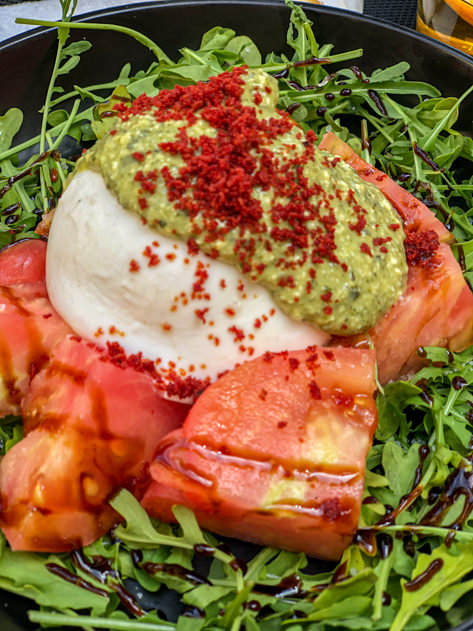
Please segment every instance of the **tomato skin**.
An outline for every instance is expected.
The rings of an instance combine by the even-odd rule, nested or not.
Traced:
[[[0,465],[0,525],[13,549],[58,552],[89,544],[107,532],[120,519],[107,502],[120,488],[125,487],[140,497],[149,480],[148,464],[159,441],[169,432],[180,426],[189,406],[162,400],[151,377],[130,367],[120,368],[107,360],[104,351],[74,336],[67,336],[55,349],[47,366],[34,377],[22,405],[26,437],[7,453]]]
[[[39,282],[44,282],[45,276],[46,251],[47,245],[45,241],[38,239],[25,239],[4,248],[0,251],[0,286],[12,286],[22,284],[29,284]],[[44,296],[46,296],[45,285],[44,286]]]
[[[172,522],[172,504],[181,503],[193,509],[201,525],[220,534],[258,543],[300,551],[325,559],[338,559],[351,540],[358,525],[366,457],[376,425],[374,355],[373,351],[338,348],[326,350],[319,348],[261,357],[243,364],[221,378],[202,394],[192,408],[181,429],[167,436],[157,448],[157,456],[150,469],[153,480],[143,499],[143,506],[153,516]]]
[[[56,344],[72,331],[53,308],[47,296],[45,281],[45,262],[46,242],[34,239],[19,242],[2,250],[0,254],[0,417],[10,414],[19,415],[21,401],[28,388],[31,378],[45,363]]]
[[[419,346],[442,346],[454,351],[461,351],[473,342],[473,294],[465,280],[461,269],[448,244],[452,239],[452,235],[427,207],[384,174],[365,162],[347,145],[330,132],[321,140],[320,147],[336,154],[353,167],[362,178],[378,187],[401,215],[405,233],[419,233],[433,230],[438,236],[440,244],[430,265],[409,265],[406,291],[397,302],[366,335],[360,335],[348,338],[334,337],[331,343],[361,347],[368,345],[369,338],[374,344],[378,363],[378,376],[381,383],[408,377],[421,368],[423,363],[416,351]]]

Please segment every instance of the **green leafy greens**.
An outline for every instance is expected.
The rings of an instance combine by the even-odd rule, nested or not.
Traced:
[[[201,531],[191,511],[176,507],[177,527],[152,521],[129,492],[122,491],[111,503],[125,520],[116,530],[83,550],[71,554],[45,555],[14,552],[0,539],[0,587],[35,600],[41,610],[30,612],[30,620],[43,626],[119,629],[146,631],[193,631],[222,629],[251,631],[408,630],[440,629],[458,623],[473,613],[467,594],[473,590],[473,527],[470,522],[473,494],[471,429],[473,422],[473,350],[456,354],[437,348],[423,349],[427,366],[409,381],[389,384],[378,398],[379,426],[368,459],[360,531],[338,565],[316,573],[304,555],[266,548],[255,550],[245,563],[213,536]],[[150,39],[131,29],[113,25],[70,22],[77,2],[61,0],[62,20],[58,23],[24,19],[19,22],[59,27],[57,52],[42,114],[41,134],[14,146],[24,115],[15,107],[0,116],[0,247],[26,236],[38,236],[33,231],[40,218],[55,206],[65,179],[75,162],[60,151],[67,136],[83,147],[105,134],[113,121],[114,104],[177,85],[203,81],[235,65],[259,66],[280,79],[280,108],[286,108],[304,129],[313,129],[319,137],[330,128],[369,161],[419,195],[453,230],[466,278],[473,281],[473,177],[461,180],[455,165],[473,163],[473,140],[455,130],[460,106],[473,91],[473,87],[458,98],[443,98],[433,85],[404,78],[410,67],[405,61],[367,75],[352,63],[363,54],[358,50],[334,54],[332,44],[320,45],[302,9],[289,2],[291,16],[287,39],[291,55],[271,53],[264,60],[253,40],[228,28],[215,27],[203,35],[199,49],[183,48],[175,63]],[[71,29],[112,30],[132,37],[151,50],[156,59],[148,68],[132,74],[130,63],[125,64],[117,77],[102,85],[76,86],[67,94],[60,85],[61,77],[71,73],[92,45],[84,40],[67,44]],[[168,621],[160,608],[145,606],[142,596],[163,593],[169,588],[180,594],[177,621]],[[0,444],[3,454],[22,438],[21,419],[7,417],[0,426]],[[131,584],[139,586],[140,595],[125,597]]]

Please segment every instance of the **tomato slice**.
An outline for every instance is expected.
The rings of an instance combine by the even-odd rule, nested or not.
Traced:
[[[332,132],[328,132],[321,140],[319,148],[338,156],[352,167],[362,179],[375,185],[385,196],[400,215],[403,221],[404,229],[410,231],[416,231],[421,230],[425,231],[432,230],[436,232],[441,242],[453,243],[453,236],[428,207],[381,171],[366,162],[348,145],[340,139]]]
[[[57,343],[72,331],[53,308],[47,296],[45,281],[45,264],[46,242],[34,239],[19,242],[0,251],[0,417],[10,414],[19,415],[21,401],[28,388],[31,376],[43,366]]]
[[[358,524],[366,457],[376,425],[374,366],[374,353],[368,350],[312,348],[304,351],[266,355],[241,365],[210,386],[195,403],[181,429],[166,437],[157,449],[157,456],[151,467],[153,481],[143,498],[143,506],[153,516],[172,521],[172,504],[179,503],[192,508],[202,526],[221,534],[272,546],[301,551],[326,559],[338,559],[351,540]]]
[[[169,432],[179,427],[188,411],[188,406],[162,399],[151,376],[130,367],[119,367],[107,359],[106,352],[74,336],[67,336],[55,349],[46,368],[36,375],[22,404],[26,437],[7,453],[0,465],[0,526],[13,549],[44,551],[63,551],[88,544],[104,534],[117,522],[118,516],[108,505],[108,500],[120,487],[126,487],[140,497],[149,479],[148,466],[158,442]]]
[[[461,351],[473,342],[473,294],[468,286],[448,244],[453,238],[443,225],[427,207],[380,171],[365,162],[347,145],[330,132],[321,140],[320,147],[338,155],[355,169],[362,179],[371,182],[381,190],[401,215],[405,232],[410,235],[435,232],[440,242],[430,265],[410,264],[406,290],[397,302],[366,335],[333,339],[334,344],[366,346],[370,337],[376,350],[378,365],[378,375],[381,383],[409,376],[422,366],[422,360],[416,352],[419,347],[427,345],[447,347],[454,351]]]

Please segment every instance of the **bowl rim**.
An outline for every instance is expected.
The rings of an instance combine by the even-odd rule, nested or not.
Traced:
[[[284,6],[281,0],[159,0],[159,2],[142,1],[137,3],[103,8],[79,14],[73,16],[72,22],[102,20],[119,13],[124,14],[145,10],[161,10],[171,6],[178,6],[199,5],[203,7],[209,7],[217,5],[236,5],[265,6],[269,9]],[[449,45],[434,39],[407,27],[382,19],[376,18],[351,10],[314,4],[305,0],[300,0],[296,3],[304,8],[324,15],[341,16],[353,19],[363,24],[377,25],[410,38],[427,44],[473,67],[473,57]],[[40,26],[40,27],[30,29],[6,39],[0,42],[0,54],[6,49],[21,43],[26,43],[30,40],[53,32],[56,28]],[[285,8],[289,12],[289,7]]]

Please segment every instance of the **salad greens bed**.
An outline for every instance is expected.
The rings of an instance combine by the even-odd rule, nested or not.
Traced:
[[[408,382],[390,383],[378,396],[379,425],[368,460],[360,530],[336,567],[319,563],[317,572],[303,554],[246,546],[249,557],[242,561],[235,550],[199,528],[191,511],[178,506],[175,511],[179,526],[174,527],[151,520],[127,491],[121,491],[111,502],[126,521],[96,543],[71,554],[47,555],[11,551],[2,536],[0,547],[0,587],[34,600],[40,609],[29,612],[30,621],[46,626],[149,631],[221,629],[255,631],[393,630],[417,631],[450,627],[473,615],[473,526],[469,519],[473,504],[473,349],[456,354],[437,348],[420,349],[428,364]],[[0,246],[37,234],[33,232],[42,215],[54,208],[74,161],[59,153],[67,135],[83,146],[101,137],[113,123],[113,104],[130,100],[144,92],[151,96],[162,89],[206,79],[234,65],[245,64],[262,68],[280,79],[280,108],[287,108],[304,129],[313,129],[320,138],[330,128],[363,156],[424,200],[451,229],[457,241],[454,247],[467,278],[473,282],[473,176],[463,180],[458,174],[472,173],[473,139],[454,130],[461,104],[473,90],[473,86],[459,98],[443,98],[434,86],[404,79],[409,66],[405,61],[367,76],[355,65],[363,50],[333,53],[331,44],[318,45],[310,22],[300,7],[293,5],[287,39],[292,56],[272,53],[263,60],[257,46],[247,37],[217,26],[203,35],[199,50],[181,49],[181,58],[174,63],[156,44],[136,31],[112,25],[70,23],[77,1],[61,0],[63,15],[60,24],[21,19],[24,23],[58,26],[57,54],[42,114],[41,134],[19,145],[11,145],[22,124],[23,113],[14,107],[0,117]],[[104,85],[77,86],[68,94],[60,87],[61,77],[73,70],[92,45],[84,40],[67,44],[71,28],[113,30],[128,34],[149,48],[156,58],[149,68],[132,74],[130,63],[125,64],[117,78]],[[8,417],[1,422],[0,438],[3,454],[22,438],[21,419]],[[177,620],[167,621],[164,606],[149,605],[152,594],[169,596],[171,589],[180,595],[174,606]],[[27,149],[31,157],[20,165],[19,154]]]

